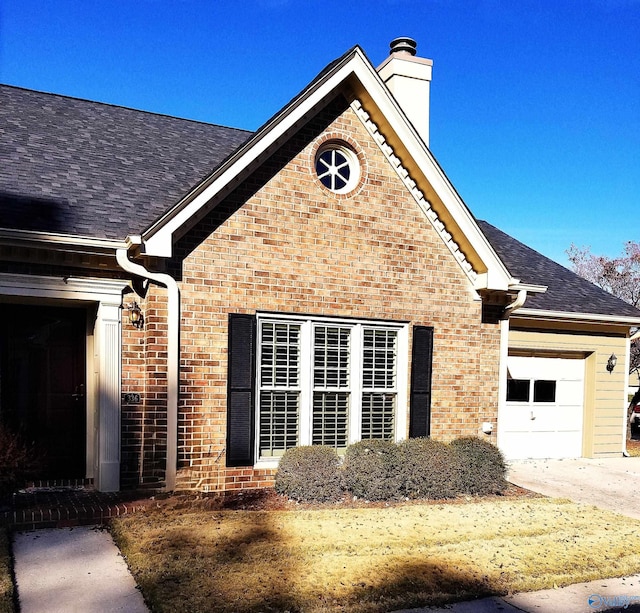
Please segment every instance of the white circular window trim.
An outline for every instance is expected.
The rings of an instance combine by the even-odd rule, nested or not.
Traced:
[[[346,194],[357,187],[360,177],[360,164],[355,152],[340,142],[330,141],[318,148],[315,158],[315,171],[318,178],[324,187],[337,194]]]

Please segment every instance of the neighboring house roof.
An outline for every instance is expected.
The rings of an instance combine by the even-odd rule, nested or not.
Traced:
[[[0,84],[0,228],[25,230],[106,239],[124,240],[129,234],[139,234],[172,206],[197,183],[208,175],[250,136],[250,132],[9,86]]]
[[[547,286],[546,293],[532,294],[526,299],[525,310],[534,310],[582,314],[593,314],[640,319],[640,310],[610,294],[566,268],[539,253],[493,226],[485,221],[478,221],[479,226],[511,274],[527,284]]]

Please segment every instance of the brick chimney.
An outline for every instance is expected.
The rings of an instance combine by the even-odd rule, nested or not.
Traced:
[[[387,86],[410,121],[427,146],[429,146],[429,122],[430,84],[432,76],[432,60],[416,57],[416,41],[407,37],[399,37],[390,42],[390,55],[377,69],[380,77]]]

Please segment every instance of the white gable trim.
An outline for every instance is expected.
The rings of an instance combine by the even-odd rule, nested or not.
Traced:
[[[486,267],[486,271],[476,277],[474,283],[475,289],[507,290],[514,281],[480,230],[471,214],[369,61],[359,48],[355,47],[353,51],[346,55],[316,80],[293,101],[256,133],[253,138],[224,164],[143,234],[144,252],[150,256],[171,257],[173,242],[241,182],[246,175],[270,155],[291,132],[302,126],[311,115],[339,93],[341,87],[354,77],[379,109],[440,198],[450,214]],[[461,252],[452,245],[454,257]]]
[[[355,48],[353,58],[341,65],[307,90],[293,103],[284,109],[270,121],[224,164],[142,235],[146,255],[171,257],[174,233],[194,219],[199,219],[205,214],[201,209],[210,210],[210,201],[215,198],[217,202],[238,185],[245,173],[259,164],[278,148],[280,140],[286,136],[290,130],[304,123],[305,118],[317,107],[334,95],[338,85],[346,80],[354,71],[351,62],[359,60],[364,63],[362,52]]]

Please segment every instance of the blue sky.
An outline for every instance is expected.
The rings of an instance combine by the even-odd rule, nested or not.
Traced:
[[[617,255],[628,240],[640,240],[640,0],[299,0],[2,0],[0,7],[0,82],[246,129],[255,129],[300,91],[327,64],[358,43],[376,67],[387,57],[390,39],[409,35],[418,41],[418,55],[434,59],[431,99],[431,149],[472,212],[550,257],[566,264],[565,251],[572,242],[600,254]]]

